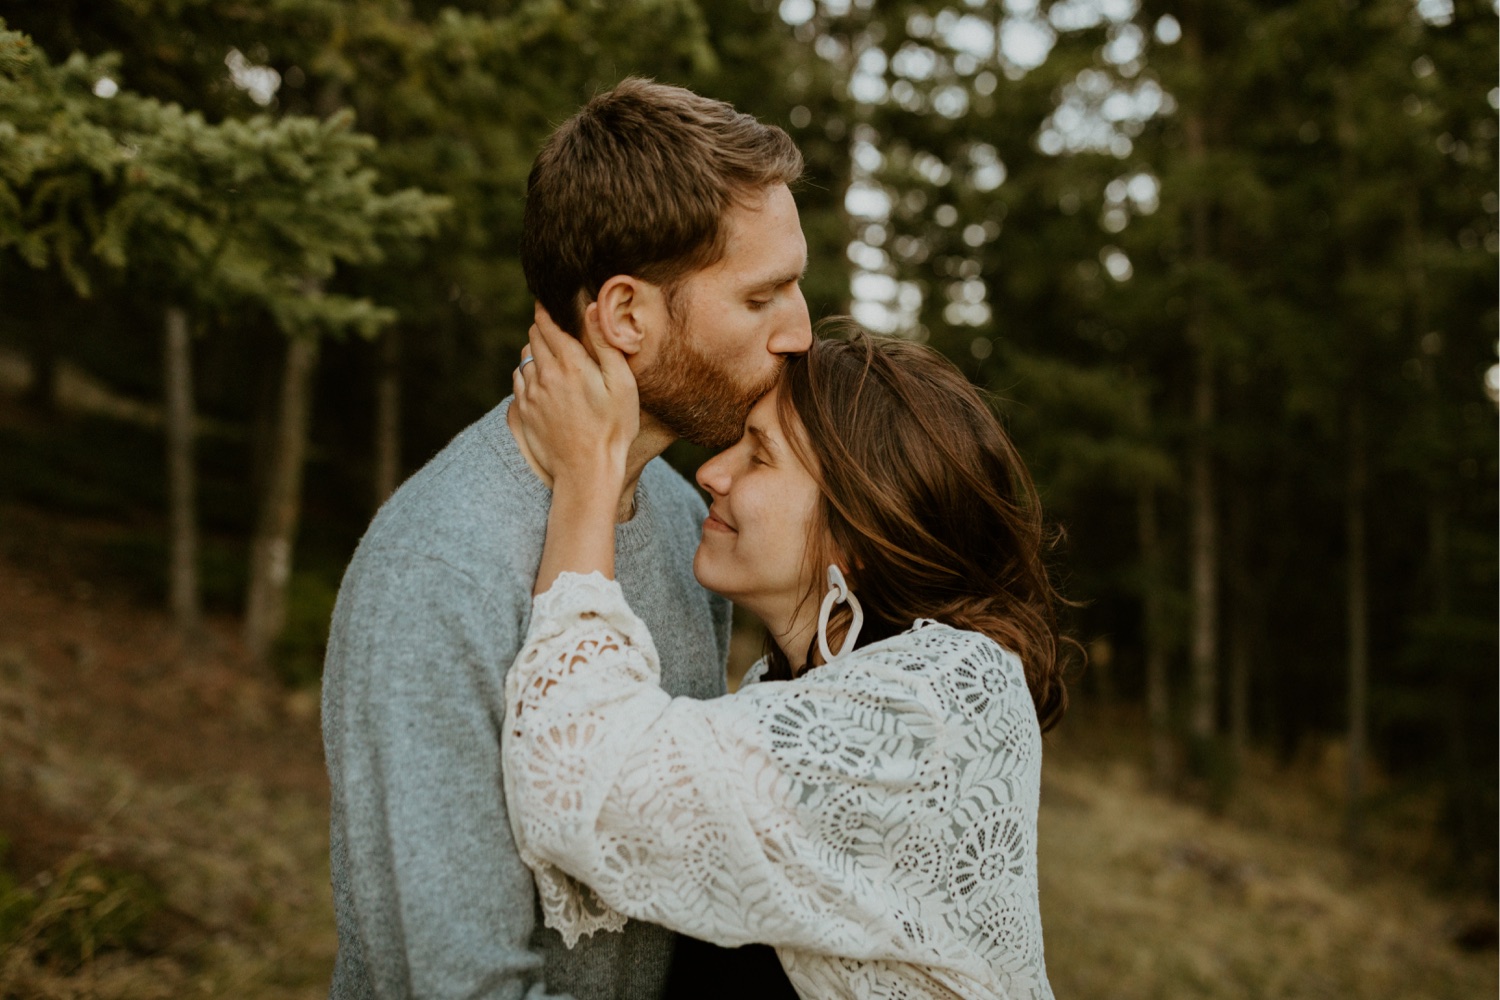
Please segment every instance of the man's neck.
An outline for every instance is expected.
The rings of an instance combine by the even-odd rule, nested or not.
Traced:
[[[643,412],[640,421],[640,428],[627,453],[624,485],[617,510],[617,522],[624,523],[634,515],[634,495],[641,474],[648,463],[662,453],[676,440],[676,436],[653,417]],[[513,404],[507,411],[507,424],[524,459],[541,481],[551,490],[554,478],[532,452],[526,440],[521,416]]]

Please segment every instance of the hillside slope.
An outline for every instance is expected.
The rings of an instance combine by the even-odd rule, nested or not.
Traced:
[[[327,865],[327,797],[313,691],[288,691],[237,655],[231,621],[214,622],[203,645],[186,650],[173,638],[163,615],[128,596],[101,590],[67,553],[84,525],[65,526],[9,507],[0,511],[0,831],[10,846],[0,863],[0,998],[312,998],[325,996],[335,948]],[[1410,875],[1352,871],[1332,844],[1207,817],[1198,809],[1149,794],[1123,752],[1113,761],[1097,719],[1078,712],[1049,744],[1041,824],[1043,900],[1049,969],[1059,1000],[1159,998],[1488,998],[1497,995],[1495,952],[1465,953],[1452,943],[1454,923],[1472,910],[1432,895]]]

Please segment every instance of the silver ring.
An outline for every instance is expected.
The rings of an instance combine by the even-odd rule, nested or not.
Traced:
[[[531,356],[524,357],[516,370],[519,375],[526,365],[535,361],[535,355],[529,355]]]

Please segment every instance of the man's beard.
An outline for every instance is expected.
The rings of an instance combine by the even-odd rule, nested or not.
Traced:
[[[678,436],[698,445],[715,449],[727,448],[741,438],[749,411],[759,399],[773,388],[779,377],[780,365],[764,379],[751,386],[742,386],[728,373],[690,343],[682,324],[674,323],[660,355],[650,368],[638,375],[638,391],[641,408]]]

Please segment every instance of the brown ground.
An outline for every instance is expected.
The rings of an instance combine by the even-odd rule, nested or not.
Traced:
[[[175,639],[160,612],[97,585],[78,540],[108,528],[46,519],[14,508],[0,508],[0,832],[11,844],[1,866],[33,903],[0,965],[0,998],[309,998],[325,996],[335,947],[327,873],[327,794],[313,692],[290,692],[239,655],[231,620],[210,621],[206,636],[190,649]],[[1319,792],[1315,772],[1294,780],[1261,767],[1227,819],[1145,791],[1128,723],[1086,710],[1073,714],[1049,743],[1041,826],[1042,895],[1049,970],[1058,998],[1192,998],[1493,998],[1497,991],[1496,954],[1484,939],[1495,918],[1489,905],[1434,895],[1417,876],[1379,860],[1354,868],[1336,844],[1337,804]],[[1454,938],[1477,924],[1480,950],[1460,949]],[[5,933],[5,880],[0,878],[0,935]],[[110,931],[131,912],[137,917],[126,931]]]
[[[211,621],[202,640],[189,649],[174,637],[163,616],[88,584],[69,554],[69,539],[90,526],[59,527],[13,509],[0,510],[0,531],[27,552],[47,551],[43,560],[0,562],[0,831],[11,843],[4,865],[19,887],[44,902],[23,939],[0,962],[0,997],[325,997],[334,948],[327,874],[327,790],[317,726],[315,692],[286,692],[267,671],[250,666],[238,653],[231,621]],[[35,962],[57,922],[74,924],[85,940],[91,923],[109,927],[109,908],[129,907],[131,893],[148,898],[143,925],[129,932],[129,949],[105,949],[77,970],[66,955]],[[66,892],[80,874],[103,873],[102,892]],[[127,873],[118,888],[111,873]]]

